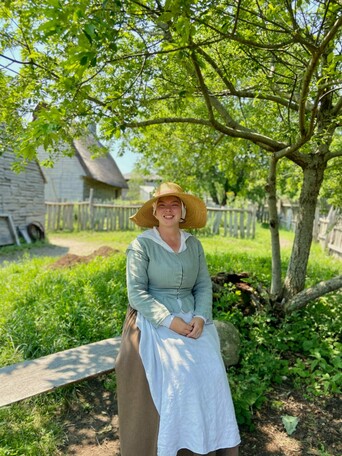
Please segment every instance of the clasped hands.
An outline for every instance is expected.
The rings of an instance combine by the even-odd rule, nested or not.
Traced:
[[[181,317],[174,317],[169,328],[179,334],[187,337],[196,339],[200,337],[203,331],[204,323],[203,319],[199,317],[193,317],[191,321],[187,324]]]

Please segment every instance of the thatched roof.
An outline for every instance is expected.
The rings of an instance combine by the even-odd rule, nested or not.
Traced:
[[[91,158],[94,153],[98,154],[101,151],[105,152],[106,148],[98,141],[92,133],[89,133],[87,137],[72,140],[76,151],[75,155],[79,158],[81,164],[86,174],[86,176],[99,182],[118,188],[128,188],[126,181],[118,167],[113,157],[108,152],[95,158]]]

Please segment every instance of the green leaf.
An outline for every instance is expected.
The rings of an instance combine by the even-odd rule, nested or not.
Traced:
[[[80,58],[80,64],[83,66],[87,64],[88,60],[88,56],[89,55],[85,54]]]
[[[285,428],[288,435],[292,435],[294,431],[295,431],[299,421],[300,420],[296,417],[294,416],[284,415],[280,418],[282,418],[282,422]]]
[[[96,34],[95,30],[95,26],[93,24],[89,23],[87,24],[86,24],[83,30],[84,33],[88,39],[90,43],[91,45]]]
[[[171,12],[163,12],[165,13],[161,14],[160,19],[161,21],[166,23],[167,22],[171,20],[174,16]]]
[[[51,20],[49,21],[44,23],[38,27],[38,31],[46,34],[49,35],[56,33],[57,33],[58,27],[58,23],[55,21],[57,20]]]

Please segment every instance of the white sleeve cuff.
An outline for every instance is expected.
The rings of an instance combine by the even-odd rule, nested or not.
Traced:
[[[208,319],[200,315],[194,315],[194,317],[198,317],[202,319],[203,319],[204,322],[207,323]]]
[[[174,315],[171,315],[171,314],[167,316],[161,323],[161,325],[166,327],[169,328],[171,324],[174,317]]]

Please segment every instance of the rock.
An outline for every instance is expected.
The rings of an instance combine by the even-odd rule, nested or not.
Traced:
[[[237,364],[239,360],[240,340],[240,336],[239,332],[233,324],[229,322],[225,321],[214,320],[214,323],[219,335],[221,347],[221,352],[225,366],[228,367]]]

